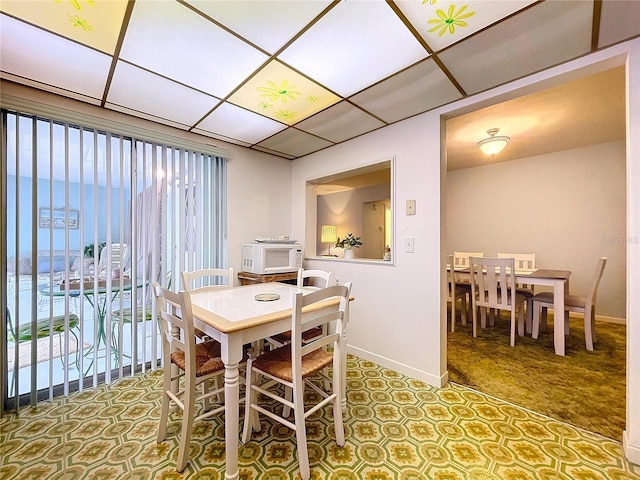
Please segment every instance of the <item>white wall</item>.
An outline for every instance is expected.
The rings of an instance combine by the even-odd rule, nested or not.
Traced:
[[[228,146],[231,153],[228,165],[228,227],[229,266],[234,268],[235,273],[241,271],[242,253],[242,243],[252,242],[256,236],[271,237],[290,235],[291,221],[291,161],[239,147]]]
[[[306,180],[353,168],[395,157],[395,244],[391,263],[349,263],[327,259],[306,260],[305,265],[309,268],[321,268],[334,271],[341,283],[352,280],[355,299],[351,306],[351,320],[348,331],[348,343],[351,352],[393,369],[437,385],[446,383],[445,373],[446,365],[441,362],[438,353],[441,349],[439,331],[441,297],[440,292],[440,240],[438,227],[440,220],[440,155],[438,141],[440,125],[438,115],[411,119],[322,152],[294,161],[292,175],[292,234],[303,239],[306,216],[315,220],[315,212],[305,210],[305,184]],[[415,254],[404,254],[399,247],[405,236],[415,236]],[[404,215],[406,199],[415,199],[417,214],[413,216]]]
[[[537,267],[571,270],[570,293],[581,294],[586,292],[594,274],[598,258],[605,255],[608,259],[597,297],[597,315],[624,319],[626,315],[626,166],[625,143],[621,141],[473,168],[448,172],[446,185],[448,240],[451,250],[484,252],[488,256],[494,256],[499,252],[536,253]]]

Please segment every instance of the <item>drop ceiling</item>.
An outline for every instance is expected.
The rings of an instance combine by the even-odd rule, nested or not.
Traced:
[[[1,78],[156,122],[289,159],[301,157],[399,121],[640,35],[640,1],[510,0],[495,1],[397,0],[301,1],[123,0],[3,0],[0,4],[0,72]],[[470,131],[471,117],[449,120],[447,140],[451,165],[474,166],[469,147],[479,141],[488,128],[498,127],[513,139],[505,151],[517,152],[518,122],[500,119],[499,106],[493,106],[489,123],[481,121]],[[566,97],[571,88],[531,100],[530,106],[549,108],[547,101]],[[617,70],[617,76],[598,79],[597,89],[609,89],[609,80],[620,86],[624,102],[624,73]],[[583,92],[595,87],[582,84]],[[523,104],[513,104],[522,113]],[[530,129],[529,136],[541,136]]]

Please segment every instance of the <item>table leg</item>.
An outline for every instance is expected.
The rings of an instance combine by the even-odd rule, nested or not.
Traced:
[[[239,476],[238,462],[239,408],[239,363],[242,358],[242,342],[232,336],[223,335],[221,341],[222,358],[225,365],[225,372],[224,376],[225,384],[225,441],[226,465],[225,478],[229,480],[237,480]]]
[[[564,307],[565,283],[563,279],[559,279],[554,282],[554,343],[556,356],[557,355],[565,356],[565,322]]]

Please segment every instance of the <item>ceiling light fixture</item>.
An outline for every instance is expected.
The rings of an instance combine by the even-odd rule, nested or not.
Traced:
[[[511,137],[505,136],[494,136],[499,132],[499,128],[494,128],[487,130],[487,134],[489,134],[489,137],[482,140],[477,143],[477,145],[482,151],[484,153],[493,157],[497,154],[501,152],[507,145]]]

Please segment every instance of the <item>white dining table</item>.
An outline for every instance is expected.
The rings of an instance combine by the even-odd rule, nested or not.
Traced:
[[[225,431],[226,479],[235,480],[239,478],[238,459],[239,435],[239,365],[243,356],[243,345],[260,341],[267,337],[290,330],[294,297],[299,292],[306,294],[315,290],[282,283],[262,283],[200,293],[192,293],[191,297],[195,327],[221,343],[221,353],[225,368]],[[346,408],[346,366],[341,373],[343,382],[342,402],[343,412]],[[277,294],[280,298],[270,301],[258,301],[255,296],[260,294]],[[345,352],[346,333],[341,338],[343,352]],[[327,306],[338,304],[339,300],[325,302]],[[347,318],[344,323],[346,332]]]
[[[567,270],[547,269],[515,269],[515,279],[516,283],[521,284],[545,286],[549,286],[553,287],[554,299],[554,349],[556,355],[565,356],[565,349],[566,320],[569,312],[565,312],[564,303],[565,294],[569,294],[569,279],[572,272]],[[465,279],[469,280],[469,267],[455,268],[456,276],[461,279]],[[521,336],[525,332],[519,332]],[[527,315],[530,318],[529,312]]]

